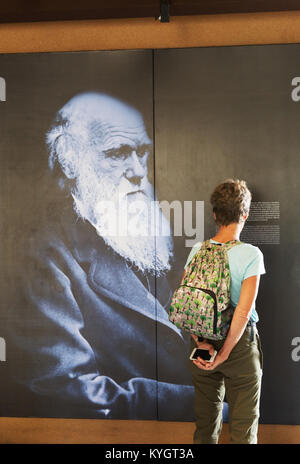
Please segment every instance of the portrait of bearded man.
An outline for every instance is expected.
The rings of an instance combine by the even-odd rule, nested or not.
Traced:
[[[57,188],[59,201],[47,210],[47,223],[31,236],[26,255],[26,271],[22,272],[23,303],[15,308],[10,340],[15,356],[12,377],[19,389],[15,404],[15,409],[31,416],[127,419],[193,420],[193,406],[194,396],[187,364],[189,341],[169,320],[168,313],[172,292],[167,276],[174,261],[172,234],[162,234],[161,230],[170,230],[169,222],[158,205],[153,187],[148,178],[148,162],[152,152],[152,142],[147,133],[141,113],[128,104],[107,94],[95,92],[85,92],[72,97],[57,113],[54,121],[46,134],[49,170],[53,183]]]

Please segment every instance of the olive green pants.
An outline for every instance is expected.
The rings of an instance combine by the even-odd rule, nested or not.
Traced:
[[[257,444],[257,435],[262,373],[262,352],[260,340],[256,326],[253,327],[253,341],[251,337],[251,326],[246,326],[245,331],[225,362],[210,371],[206,371],[196,366],[193,362],[189,360],[189,366],[195,391],[195,405],[196,427],[194,435],[194,443],[209,444],[217,444],[222,427],[222,412],[225,393],[229,411],[229,421],[230,443]],[[217,341],[209,340],[218,352],[225,341]],[[191,350],[196,347],[196,342],[191,338]]]

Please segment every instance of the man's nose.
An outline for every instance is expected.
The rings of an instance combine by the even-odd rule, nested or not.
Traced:
[[[139,184],[141,180],[145,175],[146,171],[146,167],[142,164],[141,160],[137,155],[135,151],[133,151],[130,156],[127,160],[127,164],[125,172],[125,177],[131,182],[135,184]]]

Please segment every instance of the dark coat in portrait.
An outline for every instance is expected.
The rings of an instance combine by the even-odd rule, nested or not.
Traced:
[[[11,313],[8,341],[9,354],[8,363],[11,380],[10,398],[6,405],[8,415],[24,415],[46,417],[67,417],[133,419],[193,420],[193,390],[187,365],[189,344],[186,337],[168,320],[168,310],[172,292],[166,276],[157,278],[143,275],[109,247],[89,223],[77,218],[71,208],[63,210],[60,219],[32,236],[25,257],[25,264],[19,272],[17,298]]]

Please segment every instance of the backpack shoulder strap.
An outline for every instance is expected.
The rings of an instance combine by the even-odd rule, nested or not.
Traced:
[[[202,242],[202,244],[201,248],[204,249],[210,247],[212,245],[210,241],[211,240],[206,240]]]
[[[242,242],[238,240],[232,240],[230,241],[225,243],[224,246],[224,247],[226,250],[227,251],[237,245],[239,245],[243,243],[244,242]]]

